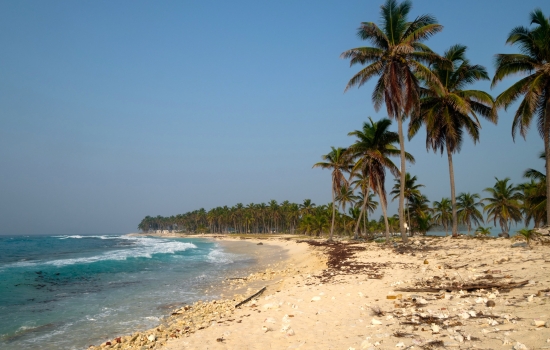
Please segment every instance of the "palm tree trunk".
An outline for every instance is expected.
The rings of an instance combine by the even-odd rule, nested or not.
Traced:
[[[383,195],[382,190],[381,183],[380,185],[380,180],[378,180],[378,194],[379,196],[382,209],[384,220],[386,232],[386,244],[389,244],[390,234],[389,230],[389,226],[387,214],[386,202]]]
[[[452,236],[454,237],[458,236],[458,229],[457,210],[455,192],[454,173],[452,157],[452,154],[449,148],[448,143],[446,146],[448,158],[449,169],[450,179],[451,192],[452,214]]]
[[[544,142],[545,150],[546,180],[547,194],[546,192],[547,197],[546,212],[546,224],[550,226],[550,175],[550,115],[550,97],[546,102],[545,118],[544,123]]]
[[[332,221],[330,234],[329,241],[332,241],[334,228],[335,222],[335,207],[336,209],[335,202],[335,192],[333,188],[332,191],[332,204],[333,210],[332,217]]]
[[[401,160],[400,171],[400,185],[399,208],[399,220],[400,230],[402,238],[403,243],[407,243],[408,239],[404,225],[404,200],[405,178],[406,169],[405,166],[405,149],[403,132],[402,119],[402,115],[400,111],[397,117],[398,125],[398,132],[400,148],[400,156]]]
[[[354,239],[358,239],[358,232],[362,216],[363,215],[365,214],[366,205],[368,200],[368,192],[369,188],[367,187],[363,202],[361,209],[360,214],[358,218],[357,222],[355,226],[354,233]]]

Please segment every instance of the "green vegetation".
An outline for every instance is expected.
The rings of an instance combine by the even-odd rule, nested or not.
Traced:
[[[387,243],[392,233],[400,233],[403,241],[407,241],[407,227],[412,234],[424,234],[434,225],[442,225],[447,233],[450,225],[452,235],[458,234],[458,224],[466,225],[469,235],[474,224],[476,235],[488,235],[491,228],[478,226],[485,222],[481,211],[507,234],[511,225],[521,222],[539,227],[550,223],[549,181],[550,161],[545,155],[550,153],[550,20],[538,8],[531,13],[531,27],[514,27],[505,42],[518,48],[520,53],[496,54],[496,71],[491,83],[493,87],[506,77],[520,73],[526,75],[494,99],[488,92],[469,89],[470,85],[483,80],[491,80],[485,67],[471,63],[466,57],[467,46],[455,44],[440,56],[424,43],[443,28],[431,15],[421,15],[410,21],[408,16],[412,6],[410,1],[386,0],[381,7],[379,23],[361,22],[357,35],[369,44],[342,52],[341,57],[350,60],[351,67],[358,64],[363,66],[349,81],[344,91],[360,86],[377,77],[371,96],[376,112],[385,104],[388,117],[376,121],[369,117],[360,129],[349,132],[356,140],[347,147],[335,147],[312,167],[331,170],[331,202],[325,205],[317,205],[307,198],[302,204],[272,201],[266,203],[217,207],[207,211],[202,209],[169,217],[145,217],[138,226],[141,231],[170,230],[186,232],[239,233],[300,233],[310,236],[336,235],[372,239],[384,232]],[[527,168],[523,176],[529,181],[515,186],[508,178],[496,180],[494,185],[483,190],[488,195],[482,199],[478,193],[455,193],[453,155],[460,152],[465,135],[469,135],[475,145],[480,139],[481,117],[494,124],[498,121],[497,111],[502,108],[507,109],[521,97],[512,124],[512,138],[518,131],[525,138],[533,118],[537,119],[538,130],[545,144],[541,157],[545,162],[545,172]],[[420,190],[425,186],[419,183],[417,177],[405,171],[405,161],[414,162],[413,156],[405,151],[403,121],[410,117],[408,133],[409,141],[424,127],[426,131],[426,148],[435,152],[446,152],[449,169],[450,195],[432,203]],[[395,184],[390,194],[399,201],[398,214],[391,216],[387,214],[386,171],[395,177]],[[369,216],[379,205],[383,214],[379,220],[369,220]],[[530,241],[534,231],[524,229],[517,233]],[[391,131],[392,120],[396,120],[397,132]],[[401,159],[399,166],[393,163],[392,157]]]

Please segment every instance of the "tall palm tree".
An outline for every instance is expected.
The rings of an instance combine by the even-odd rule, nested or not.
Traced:
[[[321,157],[326,162],[320,162],[313,165],[313,168],[318,167],[325,169],[332,169],[332,203],[335,203],[335,197],[340,191],[343,186],[349,184],[344,174],[349,172],[351,168],[349,157],[345,154],[347,149],[339,147],[340,148],[331,147],[331,152]],[[333,209],[332,216],[332,222],[329,240],[332,240],[334,229],[336,210],[336,205],[332,205]]]
[[[374,46],[353,48],[342,53],[341,58],[350,59],[350,65],[359,64],[367,65],[351,78],[346,87],[346,91],[352,87],[356,86],[360,87],[376,76],[380,76],[372,95],[372,101],[377,112],[384,103],[389,117],[397,119],[401,162],[401,185],[399,203],[400,230],[404,242],[407,242],[403,213],[404,205],[405,163],[406,157],[402,126],[404,118],[409,115],[419,104],[419,78],[437,83],[437,79],[423,63],[431,64],[442,61],[440,57],[429,49],[423,42],[433,35],[442,30],[442,26],[436,23],[436,19],[430,15],[421,15],[412,21],[407,20],[412,4],[407,0],[399,3],[395,0],[387,0],[381,7],[381,20],[380,25],[370,22],[363,22],[358,29],[358,36],[363,40],[367,40]]]
[[[484,222],[481,212],[476,208],[484,206],[480,200],[479,202],[480,197],[479,194],[473,194],[469,193],[460,193],[457,198],[458,216],[461,222],[466,224],[468,228],[468,235],[470,235],[472,221],[475,225],[479,225]]]
[[[445,230],[445,234],[448,235],[448,228],[449,224],[452,220],[452,209],[451,200],[448,198],[442,198],[441,202],[435,201],[433,203],[433,208],[434,214],[433,220],[438,224],[443,226]]]
[[[422,89],[422,97],[419,110],[411,117],[411,122],[409,126],[409,138],[413,137],[418,131],[422,125],[426,125],[426,149],[431,149],[435,152],[446,150],[448,161],[451,193],[452,215],[452,233],[454,237],[458,234],[458,223],[453,162],[452,154],[460,151],[462,145],[464,132],[469,134],[475,144],[479,139],[479,131],[481,127],[477,116],[481,116],[496,123],[496,117],[493,99],[488,93],[477,90],[464,90],[469,85],[480,80],[490,80],[484,66],[470,64],[465,56],[466,46],[460,45],[454,45],[445,52],[443,57],[453,63],[452,67],[436,64],[431,67],[434,74],[438,77],[440,84],[436,84],[426,81],[427,88]]]
[[[400,151],[394,144],[398,142],[399,138],[397,133],[389,131],[392,122],[387,117],[375,122],[369,116],[369,123],[365,122],[362,129],[348,133],[349,136],[356,136],[357,140],[348,148],[348,152],[351,157],[357,160],[352,172],[361,172],[369,175],[370,182],[369,187],[374,189],[379,196],[382,209],[386,225],[386,235],[389,240],[389,228],[387,224],[387,205],[385,185],[385,174],[387,168],[395,176],[399,175],[398,167],[388,157],[400,155]],[[355,228],[355,238],[358,238],[358,230],[361,217],[365,212],[367,196],[365,196],[360,216]],[[405,155],[410,162],[414,162],[414,158],[406,152]]]
[[[502,180],[495,178],[496,182],[493,187],[484,189],[484,191],[489,193],[491,196],[483,199],[489,203],[484,206],[484,212],[488,213],[488,220],[494,220],[494,226],[498,220],[503,233],[508,233],[512,222],[517,222],[521,221],[522,193],[512,184],[508,184],[509,178],[506,178]]]
[[[416,184],[417,178],[416,176],[412,176],[408,171],[405,176],[405,183],[404,190],[405,198],[407,202],[405,207],[407,208],[407,217],[408,215],[407,221],[410,228],[411,224],[409,203],[412,199],[421,195],[419,188],[426,186],[420,184]],[[395,183],[391,192],[389,193],[394,195],[392,201],[399,197],[400,193],[401,185],[401,178],[396,178]]]
[[[514,139],[518,128],[521,135],[525,138],[532,120],[536,115],[538,131],[544,142],[545,153],[550,155],[550,18],[545,17],[541,9],[536,9],[530,14],[531,24],[537,25],[532,29],[521,26],[516,27],[510,32],[506,44],[517,45],[522,53],[515,54],[498,54],[495,59],[496,71],[492,83],[493,87],[505,77],[519,73],[527,75],[499,95],[496,99],[496,105],[506,109],[515,101],[522,96],[524,96],[515,114],[512,126],[512,135]],[[550,222],[550,202],[546,202],[546,222]],[[547,197],[550,197],[550,177],[546,176],[546,183]],[[546,175],[550,174],[550,156],[546,161]]]
[[[365,234],[367,232],[368,214],[370,213],[372,214],[378,207],[378,202],[374,200],[375,193],[368,192],[368,198],[365,198],[364,194],[360,192],[358,195],[358,199],[356,203],[355,202],[355,207],[359,209],[358,215],[356,219],[360,221],[361,217],[360,215],[362,206],[363,208],[363,203],[366,203],[365,208],[364,215],[362,216],[363,220],[363,230]]]

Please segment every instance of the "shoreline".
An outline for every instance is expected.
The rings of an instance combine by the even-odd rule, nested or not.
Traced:
[[[220,283],[212,285],[201,293],[204,297],[189,306],[181,302],[182,307],[172,308],[161,317],[158,325],[147,330],[135,331],[128,335],[121,335],[97,345],[91,345],[88,349],[155,349],[164,348],[168,339],[182,338],[211,326],[206,320],[207,316],[229,314],[237,303],[265,287],[264,292],[274,292],[279,289],[283,278],[304,270],[313,271],[324,264],[318,257],[307,252],[307,243],[297,245],[285,238],[273,237],[252,238],[224,237],[218,234],[207,235],[152,234],[131,233],[127,236],[141,237],[170,238],[186,238],[205,239],[220,245],[226,253],[242,255],[247,255],[256,260],[253,266],[239,270],[234,270]],[[174,326],[180,324],[177,328],[173,327],[172,337],[162,337],[160,333],[165,333],[170,324]],[[197,310],[194,314],[186,312],[186,317],[179,317],[187,310]],[[151,341],[151,334],[155,334],[155,340]]]
[[[196,326],[191,333],[191,328],[154,329],[137,336],[142,338],[137,344],[123,342],[101,348],[138,349],[369,349],[426,349],[435,348],[462,349],[539,349],[550,348],[550,247],[545,245],[528,245],[504,239],[488,239],[428,237],[413,237],[410,245],[394,244],[390,246],[374,243],[312,241],[299,243],[294,241],[263,239],[256,241],[289,246],[289,259],[279,266],[284,269],[251,274],[246,281],[233,282],[233,287],[247,286],[250,293],[235,299],[222,299],[177,310],[175,315]],[[268,285],[267,290],[237,309],[233,304],[258,291],[251,283]],[[191,319],[198,316],[205,322],[198,324]]]

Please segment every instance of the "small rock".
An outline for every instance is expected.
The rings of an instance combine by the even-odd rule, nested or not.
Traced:
[[[433,324],[431,327],[432,331],[432,333],[439,333],[440,329],[438,325]]]
[[[514,345],[512,349],[515,350],[528,350],[528,348],[523,344],[519,342],[515,342],[517,343]]]
[[[489,300],[486,302],[486,306],[489,307],[495,307],[496,304],[495,303],[493,300]]]
[[[371,324],[374,325],[381,325],[382,323],[382,322],[373,318],[371,321]]]
[[[402,342],[400,342],[396,344],[395,347],[401,348],[405,347],[405,344]]]
[[[151,335],[147,336],[147,339],[150,341],[154,341],[156,340],[156,336],[153,334],[149,334]]]
[[[424,260],[424,264],[429,264],[428,260]]]
[[[314,296],[311,300],[312,302],[321,300],[321,297],[317,296]]]
[[[536,327],[542,327],[546,325],[545,321],[539,320],[533,320],[532,325]]]

